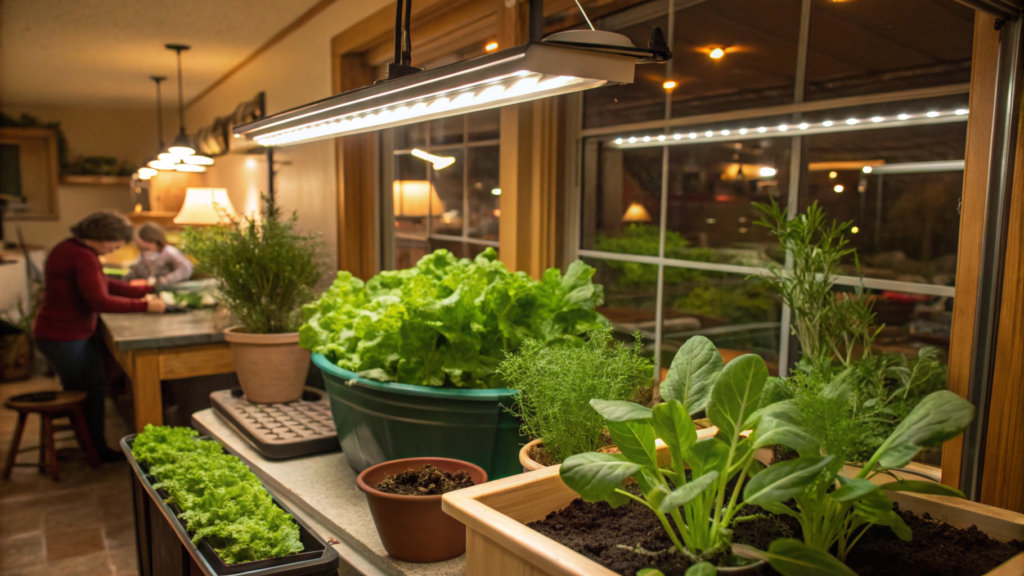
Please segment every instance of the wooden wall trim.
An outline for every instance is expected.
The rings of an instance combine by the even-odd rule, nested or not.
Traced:
[[[996,18],[976,11],[974,47],[973,51],[965,168],[961,207],[955,296],[951,333],[947,388],[966,398],[968,392],[972,355],[979,266],[983,231],[995,95],[995,82],[999,43],[999,34],[994,28]],[[942,483],[955,487],[959,486],[963,439],[959,436],[944,444],[942,452]]]
[[[981,492],[981,503],[1024,513],[1024,410],[1024,189],[1024,133],[1018,125],[1014,174],[1009,209],[1009,223],[1004,264],[1004,273],[996,345],[996,357],[994,365]]]

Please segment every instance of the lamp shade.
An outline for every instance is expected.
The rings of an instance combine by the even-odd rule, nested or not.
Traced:
[[[180,133],[171,144],[168,149],[170,153],[180,158],[194,155],[198,149],[196,145],[188,135],[184,133]]]
[[[212,225],[228,223],[238,218],[225,188],[187,188],[185,200],[180,211],[173,219],[174,224],[191,225]]]
[[[393,183],[393,208],[395,217],[426,217],[431,214],[440,215],[445,211],[444,206],[436,190],[428,180],[400,180]]]
[[[652,222],[651,216],[645,207],[641,204],[637,202],[634,202],[629,205],[622,218],[623,223]]]

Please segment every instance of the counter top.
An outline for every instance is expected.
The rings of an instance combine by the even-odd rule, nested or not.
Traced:
[[[223,330],[232,325],[230,313],[226,309],[217,308],[190,311],[186,313],[170,314],[148,314],[140,313],[124,314],[102,313],[100,317],[117,349],[122,351],[219,343],[224,341]]]
[[[192,423],[200,432],[211,436],[244,461],[255,474],[305,520],[310,520],[319,533],[326,538],[329,534],[341,541],[334,547],[354,572],[341,569],[342,574],[354,573],[377,576],[389,575],[430,576],[460,576],[465,574],[465,555],[444,562],[429,564],[418,564],[399,561],[387,555],[379,538],[364,495],[356,486],[356,472],[349,466],[343,453],[335,452],[294,459],[278,461],[266,460],[256,452],[226,423],[211,408],[193,414]]]

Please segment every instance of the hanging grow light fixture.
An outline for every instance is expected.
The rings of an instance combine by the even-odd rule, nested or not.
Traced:
[[[234,128],[234,138],[244,137],[264,146],[281,146],[377,130],[513,104],[597,87],[610,83],[633,83],[635,64],[650,62],[664,63],[671,59],[671,53],[659,28],[653,30],[648,49],[635,48],[628,38],[619,34],[593,30],[575,30],[558,33],[541,40],[543,0],[530,0],[530,42],[461,62],[430,70],[411,67],[410,26],[411,0],[406,0],[403,26],[403,0],[397,0],[394,62],[388,65],[386,78],[372,85],[340,94]]]

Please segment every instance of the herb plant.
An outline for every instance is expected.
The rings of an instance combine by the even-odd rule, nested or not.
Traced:
[[[273,197],[263,196],[263,208],[259,219],[247,217],[227,225],[185,229],[183,236],[184,252],[198,260],[196,268],[217,278],[222,300],[248,333],[259,334],[294,332],[302,322],[301,307],[313,298],[313,289],[323,275],[322,262],[319,252],[323,245],[317,237],[296,232],[297,215],[284,219]]]
[[[522,272],[510,273],[497,258],[497,253],[490,247],[473,259],[458,259],[443,248],[423,257],[412,269],[382,272],[366,283],[347,272],[340,272],[331,288],[302,311],[306,320],[300,331],[300,346],[322,354],[340,367],[372,379],[422,385],[478,388],[501,387],[502,380],[496,369],[507,351],[515,351],[530,337],[545,345],[578,341],[580,336],[607,322],[595,309],[604,299],[603,287],[591,283],[594,269],[580,261],[572,262],[564,276],[556,269],[548,269],[539,282]]]
[[[144,431],[136,437],[132,449],[135,459],[146,466],[149,473],[159,481],[153,487],[168,492],[167,502],[178,506],[182,511],[180,518],[186,521],[193,543],[206,539],[226,564],[255,561],[284,556],[303,551],[299,528],[292,516],[276,505],[262,484],[240,459],[223,453],[222,447],[216,442],[196,439],[198,433],[191,429],[147,425]]]
[[[959,491],[934,482],[902,480],[891,474],[890,470],[906,466],[921,449],[938,445],[959,435],[975,415],[973,406],[953,392],[942,390],[927,395],[891,433],[852,479],[839,474],[845,461],[843,430],[840,425],[827,437],[818,437],[803,426],[800,413],[790,400],[774,404],[763,411],[758,432],[798,450],[799,458],[774,464],[756,475],[744,488],[744,499],[771,512],[795,517],[802,527],[803,542],[787,539],[774,541],[766,553],[747,549],[745,555],[768,560],[774,569],[786,576],[799,576],[810,573],[854,575],[842,562],[866,531],[876,524],[890,527],[901,540],[911,540],[911,530],[894,510],[886,492],[912,492],[964,497]],[[833,382],[826,397],[841,398],[847,384]],[[871,480],[880,475],[891,475],[895,481],[879,485]],[[802,488],[795,492],[777,488],[802,483]],[[803,482],[809,473],[814,482]],[[792,498],[796,508],[786,503]],[[829,554],[834,547],[835,559]]]
[[[614,507],[633,501],[649,508],[657,515],[676,552],[693,562],[688,575],[706,574],[730,554],[731,524],[746,519],[735,515],[746,504],[739,498],[749,477],[753,483],[763,474],[753,456],[758,447],[784,441],[779,433],[763,435],[759,427],[761,396],[769,374],[762,358],[751,354],[738,357],[723,367],[721,358],[707,339],[696,340],[685,352],[681,349],[670,370],[676,375],[670,385],[661,389],[667,400],[650,408],[623,401],[591,400],[591,405],[606,419],[610,435],[622,454],[585,453],[567,458],[560,470],[561,479],[587,502],[606,501]],[[773,485],[770,492],[785,500],[803,488],[832,460],[822,456],[801,474],[791,476],[785,485]],[[705,407],[709,420],[720,429],[716,436],[698,440],[691,414]],[[660,467],[654,441],[658,437],[668,445],[671,456],[671,469]],[[632,476],[643,496],[637,497],[623,488],[623,482]],[[726,489],[732,480],[735,484],[729,496]],[[740,433],[753,430],[749,438]]]
[[[642,346],[640,334],[635,334],[635,344],[631,349],[613,340],[610,326],[592,330],[584,344],[565,343],[551,347],[536,339],[526,339],[518,353],[507,356],[497,368],[506,386],[519,391],[510,410],[523,421],[522,432],[529,437],[543,439],[545,449],[559,462],[570,456],[601,448],[603,444],[604,420],[589,405],[590,399],[615,400],[636,400],[640,391],[652,385],[653,362],[639,354]]]

